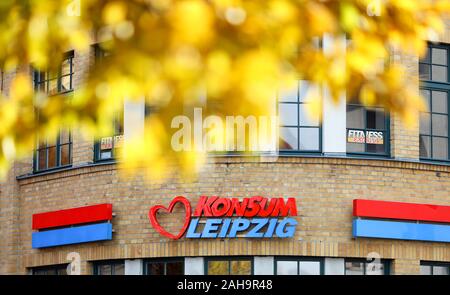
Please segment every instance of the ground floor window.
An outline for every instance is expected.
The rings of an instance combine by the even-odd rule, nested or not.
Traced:
[[[32,275],[67,275],[67,270],[68,264],[62,264],[60,265],[52,265],[48,266],[36,267],[30,269]]]
[[[249,275],[253,274],[253,258],[250,258],[219,257],[215,258],[205,258],[205,274],[210,275]]]
[[[184,275],[184,258],[177,258],[173,259],[166,259],[162,260],[158,259],[150,259],[144,261],[144,274],[147,275]]]
[[[124,275],[125,273],[125,264],[124,260],[116,260],[114,261],[109,261],[95,262],[94,265],[94,275]]]
[[[371,261],[364,259],[345,259],[345,275],[389,275],[390,269],[389,265],[389,261],[385,260],[381,260],[380,262]]]
[[[275,259],[275,274],[278,275],[321,275],[324,273],[323,260],[322,258],[318,258],[292,257],[287,257],[285,258],[281,257]]]
[[[422,261],[420,265],[420,274],[423,275],[450,275],[450,263],[431,262],[429,261]]]

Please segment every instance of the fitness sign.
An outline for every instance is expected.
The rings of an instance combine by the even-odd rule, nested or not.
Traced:
[[[167,207],[156,205],[149,210],[149,218],[152,225],[160,234],[174,240],[179,239],[185,235],[186,238],[235,238],[239,237],[250,238],[289,238],[293,237],[296,229],[297,220],[291,216],[297,216],[296,198],[268,198],[257,196],[242,199],[234,198],[223,198],[215,196],[201,196],[193,213],[189,200],[182,196],[176,196]],[[159,210],[168,213],[172,213],[176,204],[184,205],[185,213],[184,223],[181,229],[178,233],[168,232],[159,222],[157,218]]]

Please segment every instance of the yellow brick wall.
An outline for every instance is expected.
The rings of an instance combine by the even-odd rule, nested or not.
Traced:
[[[352,238],[352,200],[356,198],[438,204],[445,205],[450,204],[450,167],[396,161],[344,159],[308,158],[281,158],[275,163],[252,162],[249,158],[218,158],[216,163],[208,164],[195,181],[188,183],[174,176],[166,182],[146,180],[140,176],[120,178],[115,165],[105,165],[81,168],[59,173],[23,179],[18,182],[18,194],[20,201],[19,232],[19,272],[24,272],[27,267],[51,264],[64,263],[68,253],[74,251],[79,252],[84,262],[107,259],[171,256],[248,255],[296,255],[342,257],[366,257],[369,252],[378,252],[381,258],[399,260],[393,267],[395,273],[418,273],[417,266],[420,260],[450,261],[450,245],[443,243],[434,243]],[[264,239],[258,240],[246,239],[204,240],[200,241],[185,239],[174,241],[161,237],[150,225],[147,214],[150,207],[156,204],[168,205],[172,198],[181,194],[189,198],[194,208],[200,195],[215,195],[227,197],[243,197],[257,195],[272,197],[297,197],[299,226],[293,239]],[[31,248],[31,216],[36,213],[98,203],[111,202],[116,216],[113,220],[114,235],[111,241],[37,250]],[[88,273],[91,269],[87,263],[83,270]],[[177,221],[169,220],[174,229]]]
[[[19,180],[14,177],[32,172],[32,157],[14,164],[7,179],[0,186],[0,273],[26,273],[26,268],[33,266],[66,263],[66,254],[75,250],[82,256],[82,273],[91,273],[90,261],[106,259],[171,256],[234,255],[303,255],[341,257],[364,257],[371,252],[378,252],[382,258],[393,259],[393,274],[418,274],[420,260],[441,261],[450,261],[450,248],[449,244],[368,239],[351,239],[352,199],[358,198],[450,205],[450,167],[400,161],[320,158],[281,158],[273,163],[253,162],[248,158],[219,158],[216,164],[209,164],[195,181],[189,183],[172,176],[164,182],[147,180],[141,177],[119,178],[115,165],[102,165],[94,167],[82,167],[62,172]],[[147,216],[148,208],[157,203],[167,204],[176,195],[186,195],[194,202],[201,194],[234,197],[261,195],[269,197],[296,197],[298,202],[298,224],[295,238],[286,240],[274,239],[251,240],[247,239],[206,240],[200,241],[187,240],[171,241],[161,237],[151,228]],[[113,221],[114,234],[112,241],[38,250],[31,249],[31,216],[35,213],[93,204],[111,201],[116,216]],[[418,128],[406,129],[397,116],[391,116],[391,154],[393,158],[417,161],[419,157]],[[93,161],[93,138],[83,138],[78,131],[74,131],[73,160],[74,166],[81,166]],[[93,53],[82,55],[75,52],[75,88],[82,83],[88,67],[93,61]],[[393,51],[392,61],[405,64],[412,79],[416,79],[418,74],[418,57],[401,55]],[[7,94],[13,73],[5,73],[3,91]],[[439,41],[450,43],[450,21],[446,32]],[[176,221],[172,219],[173,227],[177,226]]]

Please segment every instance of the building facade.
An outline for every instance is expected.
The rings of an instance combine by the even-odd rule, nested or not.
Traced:
[[[114,135],[97,141],[92,138],[83,138],[77,130],[62,132],[55,144],[41,143],[32,156],[14,163],[6,180],[0,184],[0,250],[0,274],[63,274],[74,256],[81,274],[379,274],[450,274],[450,234],[445,230],[431,238],[413,237],[379,237],[358,235],[353,222],[361,217],[355,216],[354,199],[450,206],[450,144],[449,140],[450,70],[450,23],[439,44],[430,44],[429,55],[424,59],[392,53],[392,61],[406,66],[411,79],[421,78],[421,89],[429,104],[429,109],[412,128],[405,128],[399,117],[380,108],[367,109],[344,100],[337,104],[328,100],[325,91],[321,119],[305,116],[303,91],[309,85],[301,81],[296,88],[279,92],[278,109],[280,117],[280,152],[277,158],[257,158],[240,155],[224,156],[211,156],[196,178],[189,181],[181,179],[174,171],[164,180],[150,180],[140,175],[120,177],[114,153],[123,138],[136,131],[131,127],[145,119],[145,104],[140,102],[126,103],[123,116]],[[251,238],[242,237],[190,238],[171,239],[161,235],[149,221],[149,209],[156,205],[168,206],[175,196],[184,196],[195,209],[201,196],[216,196],[228,198],[247,198],[255,196],[274,198],[295,198],[297,215],[293,216],[297,223],[293,236],[286,238],[273,237]],[[33,233],[46,232],[34,229],[33,215],[96,204],[111,204],[113,215],[108,220],[113,229],[112,237],[101,241],[33,248]],[[68,53],[60,75],[53,81],[44,73],[33,73],[36,88],[50,93],[74,91],[80,84],[96,57],[94,46],[90,54]],[[166,229],[176,231],[183,226],[183,210],[177,207],[165,220],[159,215]],[[444,221],[409,218],[409,224],[444,226],[449,207],[440,207],[443,211]],[[1,76],[6,94],[14,73],[6,73]],[[380,216],[384,221],[392,218]]]

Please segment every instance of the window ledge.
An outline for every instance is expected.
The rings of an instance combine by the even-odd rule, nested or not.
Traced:
[[[277,155],[261,155],[223,154],[211,154],[207,156],[212,159],[219,159],[218,164],[223,163],[227,163],[231,164],[251,162],[244,159],[267,157],[268,161],[262,160],[257,161],[261,163],[266,163],[281,164],[286,163],[288,159],[298,159],[298,161],[290,161],[290,163],[295,163],[302,164],[302,159],[309,162],[314,159],[321,160],[336,160],[336,164],[338,164],[342,161],[348,160],[350,163],[342,162],[342,165],[349,164],[353,161],[368,161],[366,165],[371,165],[387,167],[396,167],[401,165],[406,168],[424,170],[450,172],[450,162],[437,161],[394,158],[386,156],[357,155],[335,154],[332,155],[320,153],[313,154],[293,153],[284,154],[284,153]],[[21,180],[29,179],[43,176],[72,171],[83,168],[98,167],[118,164],[119,160],[106,160],[104,161],[87,163],[75,166],[73,165],[66,167],[34,173],[30,173],[17,176],[16,179]],[[386,166],[375,163],[376,161],[390,163]],[[274,161],[270,158],[277,158],[286,159],[285,161]],[[374,164],[368,164],[373,161]],[[244,160],[239,160],[240,158]]]
[[[22,180],[37,177],[49,175],[64,172],[75,170],[82,168],[99,166],[117,164],[116,160],[112,160],[106,161],[105,159],[105,161],[90,163],[86,163],[78,165],[70,165],[63,167],[47,170],[36,172],[20,175],[15,178],[18,180]]]

